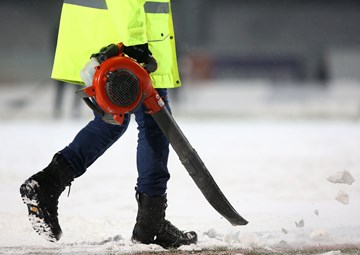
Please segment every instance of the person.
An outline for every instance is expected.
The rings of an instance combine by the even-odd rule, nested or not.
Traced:
[[[124,53],[142,63],[151,54],[157,60],[158,66],[157,70],[150,75],[154,86],[170,111],[167,89],[181,86],[178,70],[175,51],[175,39],[173,27],[170,0],[126,0],[122,1],[114,0],[64,0],[61,15],[58,40],[52,74],[52,78],[81,85],[80,71],[94,52],[109,44],[121,42],[125,45]],[[69,187],[74,179],[83,175],[90,166],[113,144],[123,135],[129,125],[130,114],[125,115],[123,125],[116,125],[105,122],[98,114],[94,113],[94,119],[81,129],[70,144],[55,154],[50,164],[41,171],[31,176],[21,185],[20,190],[23,201],[27,206],[30,221],[33,227],[40,235],[53,242],[59,240],[62,234],[58,219],[58,198],[68,185]],[[193,244],[197,242],[197,234],[193,231],[181,231],[164,217],[167,206],[167,183],[170,177],[167,165],[169,150],[169,143],[151,116],[147,114],[144,106],[139,106],[134,113],[138,127],[137,164],[138,176],[135,188],[135,195],[138,205],[135,225],[132,234],[132,241],[147,244],[157,244],[165,248],[176,248],[182,245]]]

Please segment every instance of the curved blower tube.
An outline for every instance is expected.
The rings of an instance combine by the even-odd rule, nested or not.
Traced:
[[[124,114],[131,112],[141,103],[143,103],[158,125],[179,157],[181,162],[192,178],[197,186],[214,209],[230,222],[233,225],[245,225],[248,223],[232,206],[220,189],[203,162],[195,150],[191,145],[165,106],[164,102],[152,85],[150,77],[147,71],[140,65],[136,61],[125,56],[120,51],[118,56],[109,57],[96,67],[92,85],[78,92],[90,107],[104,117],[112,116],[114,121],[113,123],[122,124]]]
[[[213,178],[205,165],[195,150],[191,145],[167,109],[168,108],[164,108],[159,111],[151,115],[169,141],[185,168],[207,200],[213,207],[213,208],[225,218],[233,225],[245,225],[249,222],[243,218],[232,206],[220,189]]]

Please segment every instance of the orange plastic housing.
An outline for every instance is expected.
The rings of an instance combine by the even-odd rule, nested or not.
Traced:
[[[83,90],[88,97],[93,97],[102,110],[113,115],[114,115],[114,120],[120,124],[122,124],[125,113],[132,112],[139,104],[143,102],[147,109],[147,112],[151,114],[158,112],[164,107],[164,102],[153,87],[151,79],[147,71],[139,64],[134,60],[121,54],[121,55],[109,58],[96,67],[96,71],[94,75],[92,86],[88,87]],[[134,102],[126,107],[121,107],[112,103],[107,95],[106,86],[108,79],[107,75],[111,72],[114,72],[120,69],[126,70],[134,74],[137,78],[139,82],[139,92]]]

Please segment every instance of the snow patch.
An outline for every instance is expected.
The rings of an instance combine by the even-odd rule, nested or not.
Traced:
[[[299,228],[303,228],[304,226],[304,220],[303,219],[299,220],[301,221],[295,222],[296,227]]]
[[[335,198],[336,200],[345,205],[348,205],[349,203],[350,198],[348,194],[342,190],[339,190]]]
[[[222,235],[215,230],[215,229],[212,228],[208,230],[209,231],[204,232],[204,235],[208,236],[209,238],[218,239],[216,240],[221,240],[223,239],[223,235]]]
[[[311,239],[317,241],[323,241],[328,239],[329,238],[329,234],[327,230],[319,229],[321,230],[314,230],[310,235]]]
[[[184,245],[179,247],[178,250],[185,251],[200,251],[202,250],[201,247],[197,246],[199,245],[193,244],[189,244],[191,245]]]
[[[224,240],[227,243],[240,243],[240,232],[231,233],[233,232],[231,232],[226,234],[225,233]]]
[[[333,175],[328,177],[327,180],[332,183],[339,184],[345,184],[352,185],[353,182],[355,182],[355,180],[349,171],[345,170],[344,171],[340,171]]]
[[[337,250],[339,251],[331,251],[319,254],[320,255],[341,255],[342,254],[341,251]]]

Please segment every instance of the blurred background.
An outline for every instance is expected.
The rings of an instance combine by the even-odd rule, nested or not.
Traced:
[[[241,118],[343,118],[357,120],[360,116],[360,2],[356,0],[238,0],[172,0],[179,64],[184,86],[180,89],[172,90],[174,112],[190,116],[225,116]],[[50,79],[56,41],[57,29],[61,11],[62,1],[29,0],[1,0],[0,5],[1,62],[0,75],[0,118],[5,120],[16,118],[76,118],[91,115],[90,111],[74,95],[74,91],[78,88],[73,85],[63,86]]]
[[[172,172],[167,215],[182,227],[194,229],[200,234],[200,246],[206,250],[219,246],[221,250],[234,244],[246,247],[259,247],[261,252],[268,251],[272,244],[279,248],[296,247],[320,247],[339,244],[359,244],[360,230],[360,141],[360,0],[172,0],[179,66],[183,83],[182,88],[170,90],[174,116],[231,202],[251,223],[240,231],[225,223],[209,206],[183,169],[175,153],[170,154],[169,167]],[[70,198],[60,201],[60,216],[64,226],[64,247],[43,244],[30,227],[18,191],[19,185],[32,174],[46,166],[53,153],[67,145],[81,128],[92,118],[92,111],[75,95],[76,85],[58,83],[50,79],[62,4],[61,0],[0,0],[0,143],[0,198],[2,206],[0,210],[0,228],[10,231],[0,231],[0,253],[7,249],[9,254],[32,253],[76,254],[87,253],[130,253],[135,246],[129,243],[136,205],[133,195],[134,190],[137,132],[134,121],[121,142],[110,148],[72,188]],[[330,183],[325,179],[341,170],[349,170],[356,181],[353,186]],[[340,188],[351,200],[346,207],[334,199]],[[125,243],[107,242],[111,236],[124,236]],[[306,223],[304,228],[297,227],[300,220]]]

